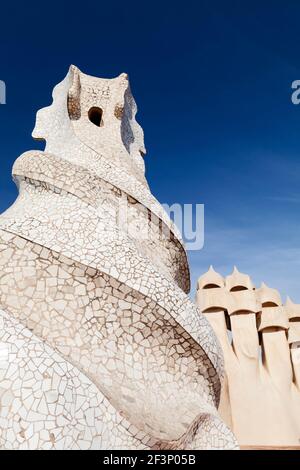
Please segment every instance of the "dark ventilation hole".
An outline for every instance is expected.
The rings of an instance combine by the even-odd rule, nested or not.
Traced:
[[[275,302],[269,301],[268,301],[263,303],[262,302],[262,307],[276,307],[278,306]]]
[[[244,286],[235,286],[231,288],[230,291],[231,292],[235,292],[245,290],[249,290]]]
[[[89,111],[88,113],[88,117],[91,122],[98,127],[102,126],[103,124],[102,119],[102,115],[103,113],[101,108],[96,107],[92,107]]]

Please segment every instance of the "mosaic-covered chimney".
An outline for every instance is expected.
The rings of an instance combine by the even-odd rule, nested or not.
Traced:
[[[64,80],[54,88],[52,105],[38,112],[33,137],[47,141],[45,151],[28,151],[18,158],[13,168],[13,176],[19,188],[19,198],[0,218],[0,329],[1,361],[0,416],[1,420],[0,447],[11,449],[133,449],[168,448],[181,449],[236,448],[236,440],[217,413],[223,365],[221,352],[211,327],[187,296],[190,286],[187,258],[179,233],[150,191],[145,178],[143,131],[135,119],[137,109],[125,73],[114,79],[101,79],[88,76],[72,65]]]

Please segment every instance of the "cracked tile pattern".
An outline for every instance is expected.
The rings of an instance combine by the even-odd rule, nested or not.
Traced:
[[[223,363],[221,350],[210,325],[186,295],[190,284],[186,254],[178,231],[150,192],[144,176],[144,147],[142,130],[135,120],[136,106],[125,74],[110,80],[89,77],[72,66],[66,78],[54,89],[52,106],[39,111],[33,136],[47,140],[45,152],[33,151],[24,153],[14,164],[13,175],[19,189],[19,198],[0,218],[0,301],[2,323],[0,330],[1,376],[0,393],[1,447],[6,448],[179,448],[237,448],[235,439],[218,414]],[[98,113],[91,123],[91,110]]]

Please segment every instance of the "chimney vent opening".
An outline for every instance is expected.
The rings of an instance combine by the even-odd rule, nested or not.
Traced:
[[[103,112],[101,108],[97,107],[91,107],[88,113],[88,117],[90,121],[91,122],[98,127],[103,126],[103,123],[102,118]]]

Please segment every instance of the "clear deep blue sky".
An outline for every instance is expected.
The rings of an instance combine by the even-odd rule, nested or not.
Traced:
[[[189,253],[193,281],[212,264],[223,274],[228,274],[235,263],[242,271],[250,273],[257,284],[263,280],[300,303],[300,185],[300,106],[291,104],[291,82],[300,78],[300,2],[295,0],[191,1],[106,2],[87,0],[83,2],[51,2],[47,7],[41,2],[7,2],[1,5],[0,52],[0,78],[7,84],[7,104],[0,107],[0,147],[1,163],[0,186],[0,212],[10,205],[16,197],[16,190],[10,176],[12,163],[25,150],[43,147],[31,139],[36,110],[50,103],[52,87],[63,78],[70,64],[75,64],[88,74],[111,78],[122,72],[129,73],[132,89],[139,108],[138,119],[145,130],[147,177],[153,192],[162,203],[205,203],[205,247],[201,251]]]

